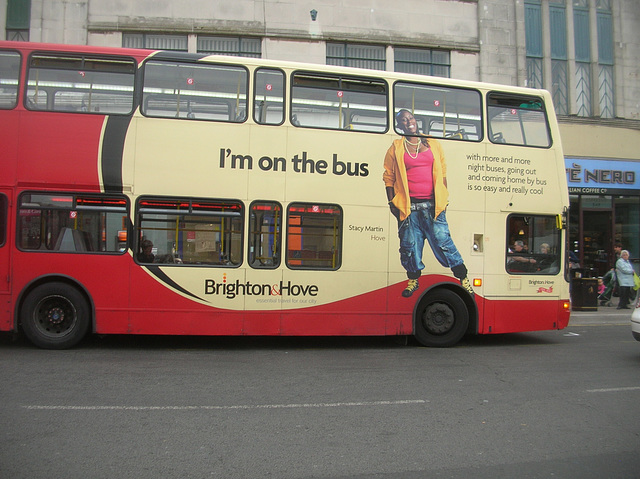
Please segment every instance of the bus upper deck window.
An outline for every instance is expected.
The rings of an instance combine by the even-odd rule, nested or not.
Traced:
[[[30,58],[28,71],[27,108],[31,110],[41,110],[78,113],[113,114],[130,114],[133,109],[136,65],[133,59],[122,57],[108,57],[73,54],[35,53]]]
[[[12,109],[17,105],[17,101],[19,74],[21,57],[17,52],[3,51],[0,54],[0,109]]]
[[[265,68],[256,69],[255,77],[254,100],[254,119],[257,123],[271,125],[279,125],[283,123],[284,119],[284,89],[285,77],[283,71]]]
[[[487,102],[489,135],[491,142],[534,147],[551,147],[551,138],[548,120],[542,98],[537,97],[499,93],[489,93]]]
[[[481,103],[481,97],[479,92],[474,90],[435,85],[401,82],[397,82],[394,87],[394,112],[396,117],[400,111],[405,110],[411,113],[415,119],[418,127],[418,134],[426,135],[437,138],[478,141],[482,138]],[[399,134],[404,134],[396,122],[395,131]]]
[[[358,78],[329,74],[323,74],[312,72],[298,72],[293,75],[291,99],[291,123],[295,126],[314,128],[384,133],[388,130],[387,97],[387,84],[383,80],[374,78]]]
[[[248,73],[245,67],[230,65],[186,62],[188,61],[161,60],[161,55],[156,55],[153,59],[145,63],[143,93],[141,109],[144,115],[153,117],[174,118],[193,120],[210,120],[239,123],[245,121],[247,117]]]

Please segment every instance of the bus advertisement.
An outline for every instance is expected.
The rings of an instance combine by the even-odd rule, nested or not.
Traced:
[[[37,346],[54,349],[73,347],[88,334],[368,336],[413,335],[423,346],[454,346],[465,335],[560,329],[568,325],[570,307],[566,257],[566,221],[569,202],[563,154],[551,98],[546,91],[414,75],[287,62],[157,51],[0,42],[0,135],[3,147],[0,175],[0,261],[2,272],[0,331],[20,331]]]

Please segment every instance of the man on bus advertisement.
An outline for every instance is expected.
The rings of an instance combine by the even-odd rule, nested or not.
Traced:
[[[396,116],[397,131],[404,133],[402,137],[393,141],[385,156],[383,178],[390,210],[398,221],[398,233],[400,241],[400,261],[407,273],[408,283],[402,293],[402,297],[410,297],[419,287],[419,279],[425,266],[422,260],[425,239],[428,242],[435,257],[442,266],[451,268],[453,274],[470,294],[475,295],[464,262],[451,237],[446,217],[446,210],[449,195],[446,178],[446,164],[442,147],[438,141],[420,134],[414,116],[409,110],[401,109]]]

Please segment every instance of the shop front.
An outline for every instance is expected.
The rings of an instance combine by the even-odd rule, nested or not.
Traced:
[[[570,249],[579,259],[582,277],[601,277],[615,265],[616,255],[614,248],[617,243],[630,252],[631,259],[637,271],[640,264],[640,162],[634,161],[566,157],[565,162],[570,198],[569,233]]]

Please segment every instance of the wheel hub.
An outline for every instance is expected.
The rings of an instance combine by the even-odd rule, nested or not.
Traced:
[[[64,322],[65,316],[65,312],[61,309],[63,308],[55,307],[48,312],[47,317],[49,323],[53,325],[58,325]]]
[[[68,299],[58,295],[52,295],[42,299],[36,308],[34,314],[35,323],[42,334],[54,336],[66,335],[73,327],[77,320],[75,307]]]
[[[452,310],[444,304],[440,303],[436,303],[426,309],[423,318],[423,323],[426,330],[432,334],[443,334],[449,331],[453,326],[455,322],[455,318]]]

